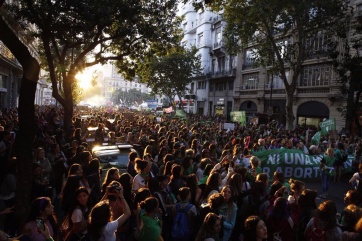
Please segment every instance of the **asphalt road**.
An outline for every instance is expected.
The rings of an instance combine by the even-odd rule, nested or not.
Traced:
[[[341,213],[345,206],[344,203],[344,194],[351,188],[348,183],[349,177],[343,177],[340,182],[335,182],[331,181],[329,186],[329,190],[328,195],[326,199],[318,197],[322,192],[322,186],[321,182],[316,182],[310,183],[306,182],[306,188],[315,190],[319,193],[318,194],[316,202],[317,202],[317,206],[322,202],[327,200],[331,200],[335,202],[336,204],[338,213]]]

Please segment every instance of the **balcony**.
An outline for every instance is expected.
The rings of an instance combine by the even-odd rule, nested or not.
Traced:
[[[214,51],[216,49],[218,49],[224,47],[224,45],[223,41],[219,41],[221,42],[215,42],[213,46]]]
[[[207,47],[211,47],[211,45],[210,41],[202,41],[196,44],[197,49],[198,48]]]
[[[258,68],[258,65],[254,62],[247,62],[242,65],[242,70],[245,70]]]
[[[236,75],[236,70],[234,67],[233,69],[223,70],[219,71],[209,72],[206,74],[209,78],[213,78],[230,77],[235,77]]]

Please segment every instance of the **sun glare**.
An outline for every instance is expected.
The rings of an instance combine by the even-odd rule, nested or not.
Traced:
[[[76,75],[76,79],[78,80],[78,83],[81,89],[85,90],[91,87],[92,73],[82,72],[81,72]]]

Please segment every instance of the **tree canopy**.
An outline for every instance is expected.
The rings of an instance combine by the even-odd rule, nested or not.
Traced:
[[[342,30],[347,9],[347,2],[343,0],[319,1],[315,1],[303,0],[299,1],[291,0],[231,0],[227,1],[219,0],[213,0],[210,4],[206,6],[223,14],[223,20],[227,23],[223,37],[228,51],[232,53],[236,53],[242,50],[249,49],[253,51],[256,63],[270,70],[276,71],[283,81],[287,95],[286,108],[287,129],[292,129],[295,117],[292,110],[293,100],[293,96],[302,70],[303,64],[307,59],[316,58],[328,58],[328,53],[336,47],[336,37],[338,32]],[[195,7],[202,7],[196,0]],[[287,72],[292,73],[287,79]]]
[[[188,88],[187,87],[192,81],[195,76],[201,76],[201,65],[200,56],[197,55],[197,50],[195,48],[188,50],[180,48],[175,49],[163,56],[154,55],[142,63],[137,70],[140,78],[140,82],[146,83],[151,89],[153,94],[161,95],[165,95],[172,100],[173,100],[176,95],[181,100]]]
[[[136,64],[139,60],[143,59],[153,51],[162,51],[167,46],[175,42],[177,38],[173,34],[178,26],[175,16],[176,0],[163,1],[155,0],[80,0],[76,1],[70,0],[55,0],[51,1],[41,0],[30,1],[26,0],[21,0],[11,6],[14,14],[19,21],[34,24],[34,28],[27,30],[38,38],[44,60],[42,64],[48,70],[53,89],[53,97],[64,107],[66,128],[70,123],[73,111],[73,102],[72,89],[76,80],[75,75],[84,68],[109,61],[117,61],[121,67],[125,77],[134,76]],[[60,87],[64,93],[58,92]]]

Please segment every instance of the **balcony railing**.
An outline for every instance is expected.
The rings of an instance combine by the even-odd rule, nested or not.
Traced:
[[[224,43],[221,41],[219,42],[215,42],[213,46],[215,50],[216,49],[219,48],[224,47]]]
[[[207,74],[208,77],[213,78],[223,77],[230,76],[236,76],[236,70],[234,67],[233,69],[223,70],[219,71],[209,72]]]
[[[244,63],[242,66],[243,71],[244,70],[258,68],[258,65],[254,62],[246,62],[248,63]]]

